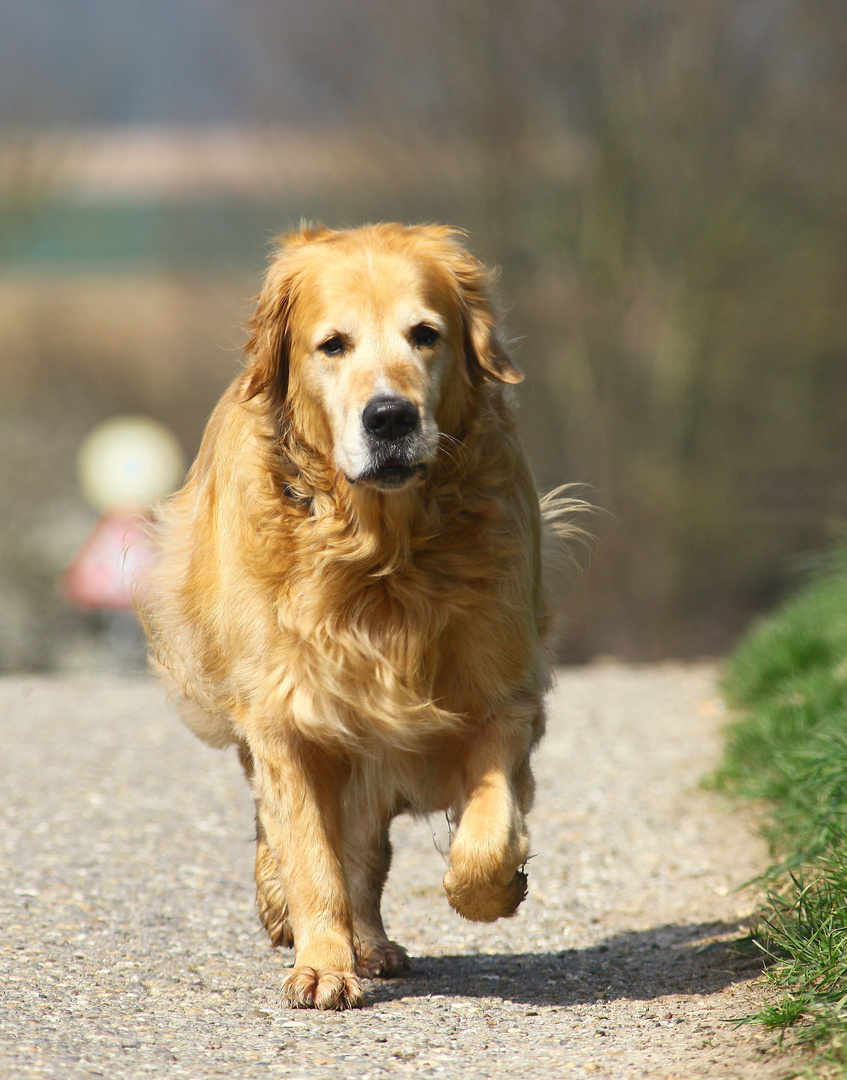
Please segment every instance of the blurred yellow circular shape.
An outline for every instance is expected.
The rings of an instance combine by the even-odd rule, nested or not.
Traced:
[[[102,423],[92,430],[83,443],[77,459],[77,470],[80,487],[85,500],[97,511],[145,509],[172,492],[182,481],[185,470],[185,460],[182,448],[176,436],[162,424],[144,416],[118,416]]]

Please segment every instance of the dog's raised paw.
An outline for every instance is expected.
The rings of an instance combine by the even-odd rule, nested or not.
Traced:
[[[461,881],[451,868],[444,876],[443,883],[449,904],[459,914],[470,921],[491,922],[503,917],[508,917],[514,914],[527,895],[527,875],[519,869],[505,885],[488,881]]]
[[[294,968],[287,974],[282,987],[283,1002],[294,1008],[315,1008],[321,1010],[339,1010],[364,1006],[364,996],[360,982],[354,974],[329,968],[316,968],[304,966]]]

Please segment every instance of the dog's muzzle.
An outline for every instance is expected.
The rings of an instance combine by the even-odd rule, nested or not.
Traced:
[[[421,459],[421,421],[419,409],[411,400],[397,395],[383,395],[372,398],[362,411],[362,423],[369,450],[370,462],[368,469],[355,479],[355,483],[370,483],[383,490],[399,489],[426,472],[427,466]]]

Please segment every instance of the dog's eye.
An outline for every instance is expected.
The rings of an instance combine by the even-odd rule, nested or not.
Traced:
[[[439,339],[439,332],[435,328],[423,323],[413,326],[411,333],[411,337],[413,341],[417,346],[426,348],[434,346]]]
[[[345,350],[345,340],[339,335],[333,335],[319,345],[318,349],[328,356],[337,356],[342,354]]]

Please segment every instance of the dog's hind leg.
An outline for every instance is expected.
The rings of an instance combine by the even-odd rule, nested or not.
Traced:
[[[352,911],[357,973],[364,977],[395,977],[408,970],[410,965],[408,955],[403,947],[388,938],[381,917],[381,898],[390,865],[392,852],[389,836],[389,826],[392,815],[378,812],[355,803],[346,807],[346,817],[344,831],[344,860]]]
[[[295,943],[289,920],[288,906],[281,880],[279,866],[266,841],[260,819],[257,813],[257,843],[255,865],[256,891],[256,903],[259,916],[273,946],[292,947]]]
[[[261,819],[259,808],[259,794],[257,794],[255,877],[256,883],[256,906],[262,924],[273,946],[292,947],[294,943],[288,913],[288,907],[281,879],[279,865],[268,845]],[[249,748],[244,744],[239,744],[239,757],[249,782],[253,785],[254,763]]]

